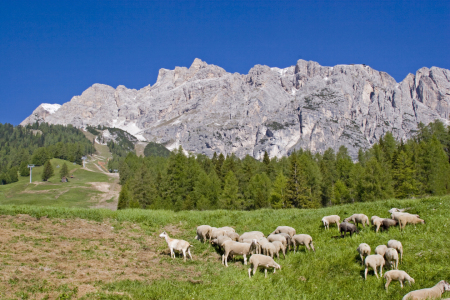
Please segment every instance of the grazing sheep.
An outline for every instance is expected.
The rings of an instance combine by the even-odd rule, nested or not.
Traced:
[[[322,218],[323,226],[324,224],[325,229],[329,229],[329,225],[332,224],[336,224],[337,228],[338,226],[338,230],[339,230],[340,216],[336,215],[329,215],[331,216],[326,216]]]
[[[382,219],[381,226],[381,227],[383,230],[384,231],[388,231],[389,227],[394,226],[395,226],[399,223],[398,222],[397,220],[389,219]]]
[[[200,240],[204,241],[203,242],[207,240],[207,237],[209,237],[209,235],[212,229],[212,227],[208,225],[201,225],[197,227],[197,232],[196,230],[197,235],[195,238],[195,239]]]
[[[372,225],[376,226],[376,232],[378,232],[380,227],[383,220],[384,219],[377,216],[372,216],[371,220],[372,224]]]
[[[392,214],[392,213],[397,212],[403,212],[407,210],[409,208],[401,209],[395,208],[391,208],[388,212]]]
[[[311,236],[306,234],[297,234],[293,236],[293,240],[294,252],[294,254],[296,250],[298,251],[299,244],[300,245],[305,245],[309,252],[311,246],[311,248],[315,253],[315,249],[313,245],[313,241]]]
[[[282,251],[283,257],[285,260],[285,256],[286,248],[284,244],[283,246],[283,243],[279,241],[273,241],[272,244],[274,245],[275,249],[275,255],[276,253],[278,260],[279,258],[279,252]]]
[[[391,269],[393,268],[397,270],[398,270],[398,262],[399,258],[398,257],[398,253],[396,249],[392,248],[388,248],[385,253],[385,258],[387,263],[390,267]]]
[[[234,228],[225,226],[226,227],[221,227],[217,229],[220,229],[225,230],[231,232],[235,232],[235,229]]]
[[[424,220],[419,218],[418,215],[414,215],[405,213],[401,214],[396,213],[395,215],[394,213],[394,219],[398,221],[400,229],[401,231],[408,223],[412,224],[416,224],[420,223],[425,224],[425,222]]]
[[[417,214],[413,214],[402,212],[395,212],[391,214],[391,219],[396,219],[396,217],[404,215],[414,216],[418,218],[419,218],[421,217]]]
[[[343,222],[339,224],[339,228],[341,235],[341,237],[344,237],[348,231],[349,233],[350,231],[350,238],[354,232],[359,233],[359,231],[356,226],[356,225],[350,223],[343,221],[345,222]]]
[[[384,257],[385,253],[388,248],[386,245],[380,245],[376,247],[375,250],[375,254],[378,254]]]
[[[217,238],[212,240],[211,243],[218,246],[220,248],[224,247],[223,246],[223,243],[229,240],[233,240],[230,237],[226,236],[220,236]]]
[[[290,235],[291,237],[291,238],[296,234],[296,230],[294,228],[287,226],[278,226],[275,230],[275,231],[270,234],[286,233]]]
[[[286,237],[280,234],[270,234],[267,238],[268,241],[271,242],[277,241],[281,242],[284,246],[285,247],[287,247],[287,242]]]
[[[270,244],[270,243],[267,238],[263,237],[257,239],[256,240],[255,238],[257,246],[256,250],[256,254],[261,254],[268,255],[266,252],[267,249],[264,247],[266,244]],[[270,247],[272,246],[268,246],[272,252],[273,251],[275,250]]]
[[[389,240],[386,247],[396,249],[400,255],[400,261],[402,264],[403,248],[401,242],[400,242],[396,240]]]
[[[238,241],[240,236],[236,232],[232,232],[228,231],[225,234],[225,236],[227,236],[233,240],[236,241]]]
[[[370,255],[366,257],[365,262],[365,281],[367,278],[368,270],[370,266],[373,269],[375,274],[377,278],[379,278],[377,272],[376,268],[379,267],[380,267],[380,276],[382,276],[382,269],[385,264],[385,260],[384,260],[383,256],[379,255],[380,254],[376,254],[374,255]]]
[[[446,291],[450,291],[450,284],[447,282],[443,280],[439,281],[434,287],[430,288],[422,289],[410,292],[403,297],[402,300],[418,300],[433,299],[437,299],[441,298],[441,295]]]
[[[265,270],[265,278],[267,278],[267,269],[270,268],[274,268],[274,272],[272,273],[275,273],[276,269],[281,269],[281,266],[274,261],[271,257],[259,254],[254,254],[250,257],[249,261],[249,265],[252,266],[253,264],[253,275],[255,275],[256,271],[259,266],[263,267]],[[251,278],[251,272],[252,268],[250,267],[248,271],[249,278]]]
[[[230,255],[242,255],[244,259],[244,265],[247,265],[247,260],[246,256],[250,254],[252,250],[251,248],[251,244],[246,243],[242,243],[229,240],[230,241],[225,241],[223,244],[224,253],[222,256],[222,264],[224,264],[227,268],[228,266],[227,262],[229,254]]]
[[[262,253],[265,255],[269,256],[273,258],[274,255],[276,251],[276,248],[274,244],[268,241],[261,244]],[[257,242],[260,243],[260,241]]]
[[[287,249],[290,250],[291,248],[292,242],[292,238],[289,234],[285,233],[280,233],[276,235],[281,235],[285,237],[287,242]]]
[[[252,231],[250,232],[246,232],[240,235],[238,241],[241,242],[245,239],[258,239],[265,236],[262,232],[256,231]]]
[[[368,217],[364,214],[353,214],[353,215],[345,219],[344,222],[350,222],[350,221],[354,222],[357,227],[358,224],[362,224],[364,228],[365,226],[365,224],[370,225]]]
[[[392,280],[399,281],[401,286],[402,289],[404,281],[406,281],[409,283],[410,287],[412,283],[415,283],[415,280],[411,277],[404,271],[398,270],[390,270],[385,273],[384,277],[386,280],[385,288],[387,292],[389,284]]]
[[[360,255],[361,259],[361,264],[364,264],[364,257],[366,257],[370,255],[371,249],[369,245],[365,243],[361,243],[358,247],[357,250]]]
[[[171,239],[168,234],[165,231],[159,235],[160,237],[165,238],[171,253],[171,257],[175,259],[175,255],[174,250],[178,251],[183,253],[184,259],[185,262],[186,260],[186,252],[188,253],[191,260],[192,260],[192,257],[190,251],[190,247],[194,247],[193,246],[189,244],[189,242],[182,240],[175,239]]]

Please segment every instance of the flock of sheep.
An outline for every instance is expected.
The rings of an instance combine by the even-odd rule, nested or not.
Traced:
[[[266,237],[261,231],[246,232],[240,235],[236,233],[234,228],[230,227],[215,228],[208,225],[197,226],[197,234],[195,239],[214,244],[222,250],[222,264],[228,267],[228,258],[237,255],[243,256],[245,266],[247,263],[247,257],[251,256],[248,261],[249,267],[247,271],[250,279],[253,265],[253,276],[259,267],[264,268],[266,278],[268,269],[273,268],[274,272],[282,267],[274,259],[274,255],[280,258],[280,251],[285,258],[287,250],[293,249],[295,254],[301,244],[309,250],[315,250],[311,236],[306,234],[297,234],[294,228],[287,226],[279,226]],[[365,243],[361,243],[357,249],[362,263],[365,267],[365,279],[367,279],[368,269],[372,268],[378,279],[377,267],[379,267],[381,277],[385,264],[392,269],[384,274],[386,291],[391,281],[399,281],[402,288],[405,281],[411,285],[416,281],[404,271],[398,270],[399,256],[402,263],[403,247],[400,241],[391,240],[385,245],[380,245],[375,248],[375,254],[371,255],[371,247]],[[376,226],[376,233],[381,228],[387,231],[390,226],[399,225],[400,231],[408,224],[426,223],[417,215],[406,213],[404,209],[394,208],[388,211],[392,214],[390,219],[384,219],[374,215],[371,219],[372,225]],[[327,216],[321,219],[326,230],[332,224],[336,224],[342,238],[348,231],[351,235],[358,232],[358,224],[370,225],[368,217],[363,214],[354,214],[341,223],[338,215]],[[450,291],[450,284],[443,280],[431,288],[413,291],[404,296],[402,300],[437,299],[446,291]],[[175,257],[174,250],[183,253],[184,261],[186,261],[186,253],[192,258],[190,251],[191,244],[183,240],[171,239],[165,231],[159,235],[165,239],[170,249],[171,257]]]

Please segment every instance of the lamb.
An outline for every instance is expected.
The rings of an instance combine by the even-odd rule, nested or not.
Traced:
[[[186,262],[186,252],[188,253],[191,260],[193,260],[190,251],[190,247],[194,247],[193,246],[189,244],[189,242],[182,240],[175,239],[171,239],[168,234],[165,231],[159,235],[160,237],[165,238],[170,250],[172,259],[176,257],[175,256],[174,250],[181,251],[182,251],[184,258],[184,262]]]
[[[299,244],[300,245],[305,245],[309,252],[310,248],[310,246],[315,253],[315,249],[313,245],[313,241],[311,236],[306,234],[298,234],[293,236],[293,240],[294,252],[294,254],[296,250],[298,251]]]
[[[230,241],[225,241],[223,244],[224,253],[222,256],[222,264],[224,264],[227,268],[228,266],[227,262],[229,254],[234,255],[242,255],[244,259],[244,265],[247,265],[247,260],[246,256],[250,254],[252,250],[251,244],[246,243],[242,243],[229,240]]]
[[[411,277],[404,271],[398,270],[390,270],[385,273],[384,277],[386,280],[385,288],[387,292],[389,284],[393,280],[395,280],[400,282],[401,288],[403,288],[403,284],[405,280],[406,281],[409,283],[410,287],[412,283],[415,283],[415,280]]]
[[[366,257],[365,262],[365,280],[367,280],[367,276],[369,267],[371,267],[374,271],[375,274],[377,278],[379,278],[377,272],[376,268],[379,267],[380,267],[380,276],[382,276],[382,269],[385,264],[385,260],[384,260],[383,256],[379,255],[380,254],[376,254],[374,255],[370,255]]]
[[[340,216],[336,215],[329,215],[331,216],[326,216],[322,218],[323,226],[324,224],[325,229],[329,229],[329,225],[332,224],[336,224],[339,230]]]
[[[206,241],[207,237],[209,237],[209,235],[212,229],[212,227],[208,225],[201,225],[197,227],[197,232],[196,230],[197,236],[194,238],[198,240]]]
[[[343,221],[345,222],[343,222],[339,224],[339,228],[341,235],[341,237],[344,237],[348,231],[349,233],[350,231],[350,237],[351,237],[353,233],[357,232],[358,233],[359,231],[356,226],[356,225],[350,223]]]
[[[360,255],[361,259],[361,264],[364,264],[364,257],[366,257],[370,255],[371,249],[369,245],[365,243],[361,243],[358,247],[357,250]]]
[[[394,226],[395,226],[399,223],[398,222],[397,220],[389,219],[383,219],[381,223],[381,226],[384,231],[388,231],[389,227]]]
[[[275,231],[270,234],[286,233],[290,235],[288,236],[291,236],[291,238],[296,234],[296,230],[294,228],[287,226],[278,226],[275,230]]]
[[[378,232],[380,227],[383,220],[384,219],[377,216],[372,216],[371,220],[372,224],[372,225],[376,226],[376,232]]]
[[[287,247],[287,242],[286,237],[282,236],[284,235],[276,234],[270,234],[267,238],[268,241],[271,242],[278,241],[280,242],[285,246],[283,247]]]
[[[420,223],[425,224],[425,222],[424,220],[419,218],[418,215],[414,215],[405,213],[402,214],[398,213],[394,213],[394,219],[398,221],[400,229],[401,231],[408,223],[412,224],[416,224]]]
[[[386,245],[380,245],[376,247],[375,250],[375,254],[378,254],[384,257],[385,253],[388,248]]]
[[[353,215],[345,219],[344,222],[350,222],[350,221],[354,222],[356,226],[360,223],[361,224],[365,227],[365,224],[370,225],[368,217],[364,214],[353,214]]]
[[[275,273],[276,269],[281,269],[281,266],[274,261],[271,257],[259,254],[254,254],[250,257],[249,262],[250,266],[253,265],[253,275],[255,275],[256,271],[259,266],[263,267],[265,270],[265,278],[267,278],[267,269],[270,268],[274,268],[274,272],[272,273]],[[249,278],[251,278],[251,272],[252,268],[250,267],[248,271]]]
[[[432,299],[436,299],[440,298],[442,294],[446,291],[450,291],[450,284],[447,282],[443,280],[439,281],[434,287],[430,288],[422,289],[410,292],[403,297],[402,300],[419,300]]]
[[[282,251],[283,257],[285,260],[285,256],[286,248],[284,244],[283,246],[283,243],[279,241],[273,241],[272,244],[273,244],[275,248],[275,253],[276,253],[278,260],[279,258],[279,252]]]
[[[399,258],[398,257],[398,253],[396,249],[392,248],[388,248],[385,253],[385,257],[386,261],[389,265],[391,269],[394,268],[397,270],[398,270],[398,262]]]
[[[400,255],[400,261],[402,264],[403,248],[401,242],[400,242],[396,240],[389,240],[386,247],[396,249]]]

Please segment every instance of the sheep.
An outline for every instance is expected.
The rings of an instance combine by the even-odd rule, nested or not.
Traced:
[[[310,250],[310,246],[315,253],[315,249],[313,245],[313,241],[311,236],[306,234],[298,234],[293,236],[293,240],[294,252],[294,254],[296,250],[298,251],[299,244],[300,245],[305,245],[308,250]]]
[[[388,291],[388,287],[391,281],[394,280],[401,282],[400,283],[402,289],[404,281],[406,281],[409,283],[410,287],[412,283],[415,283],[415,280],[411,277],[404,271],[400,270],[390,270],[385,273],[384,277],[386,280],[385,288],[387,292]]]
[[[404,215],[414,216],[418,218],[419,218],[421,217],[417,214],[413,214],[402,212],[393,212],[391,215],[391,219],[396,219],[396,217]]]
[[[403,212],[409,209],[410,208],[401,209],[395,208],[393,208],[388,211],[388,212],[392,214],[392,213],[397,212]]]
[[[213,239],[215,239],[219,237],[220,236],[227,235],[227,230],[222,229],[218,228],[214,229],[213,229],[210,234],[210,240]]]
[[[440,298],[442,294],[446,291],[450,291],[450,284],[447,282],[443,280],[439,281],[434,287],[412,291],[405,295],[402,299],[403,300],[419,300],[432,299],[436,299]]]
[[[384,257],[385,253],[388,248],[386,245],[380,245],[376,247],[375,250],[375,254],[378,254]]]
[[[197,227],[197,232],[196,230],[197,236],[194,238],[198,240],[206,241],[207,237],[209,237],[209,235],[212,229],[212,227],[208,225],[201,225]]]
[[[382,269],[385,264],[385,260],[384,260],[383,256],[379,255],[380,254],[376,254],[374,255],[370,255],[366,257],[365,262],[365,280],[367,280],[367,276],[369,267],[371,267],[374,271],[375,274],[377,278],[379,278],[377,272],[376,268],[379,267],[380,267],[380,276],[382,276]]]
[[[358,247],[357,250],[360,255],[361,259],[361,264],[364,264],[364,257],[366,257],[370,255],[371,249],[369,245],[365,243],[361,243]]]
[[[247,260],[246,256],[250,254],[252,251],[252,245],[247,243],[242,243],[229,240],[223,243],[224,254],[222,256],[222,264],[224,264],[227,268],[228,266],[227,262],[229,254],[234,255],[242,255],[244,259],[244,265],[247,265]]]
[[[389,265],[391,269],[393,268],[397,270],[398,270],[398,262],[399,258],[398,257],[398,253],[396,249],[392,248],[388,248],[385,253],[385,258],[388,265],[389,263]]]
[[[286,233],[290,235],[291,237],[291,238],[296,234],[296,230],[294,228],[287,226],[279,226],[270,234]]]
[[[364,214],[353,214],[353,215],[345,219],[344,222],[350,222],[350,221],[354,222],[356,226],[360,223],[361,224],[365,227],[365,224],[370,225],[368,217]]]
[[[274,268],[274,272],[272,273],[275,273],[276,269],[281,269],[281,266],[277,263],[271,257],[259,254],[254,254],[250,257],[249,261],[249,265],[252,266],[253,264],[253,275],[255,275],[256,271],[259,266],[263,267],[265,270],[265,278],[267,278],[267,269],[270,268]],[[251,272],[252,268],[250,267],[248,271],[249,278],[251,278]]]
[[[394,226],[395,226],[399,223],[398,222],[397,220],[389,219],[383,219],[381,223],[381,227],[384,231],[388,231],[389,227]]]
[[[268,241],[271,242],[278,241],[280,242],[285,246],[283,247],[287,247],[287,242],[286,237],[282,236],[284,235],[276,234],[270,234],[267,238]]]
[[[262,237],[258,239],[254,239],[256,240],[257,247],[256,250],[256,254],[259,254],[270,255],[272,258],[275,251],[275,249],[271,243],[266,238]]]
[[[425,224],[425,222],[424,220],[419,218],[418,215],[414,215],[405,213],[401,214],[397,213],[396,214],[392,214],[394,215],[394,219],[398,221],[400,229],[400,232],[408,223],[412,224],[416,224],[420,223]]]
[[[350,236],[351,238],[352,234],[356,232],[359,233],[359,231],[356,226],[356,225],[350,223],[343,221],[345,222],[343,222],[339,224],[339,228],[341,235],[341,237],[344,237],[348,231],[349,233],[350,231]]]
[[[283,257],[285,260],[285,255],[286,249],[285,245],[282,242],[278,241],[273,241],[272,244],[273,244],[275,248],[275,252],[277,256],[278,260],[279,258],[279,252],[282,251]]]
[[[389,240],[386,247],[396,249],[400,255],[400,261],[402,264],[403,248],[401,242],[400,242],[396,240]]]
[[[377,216],[372,216],[371,220],[372,224],[372,225],[376,226],[376,232],[378,233],[380,227],[383,220],[384,219]]]
[[[338,226],[338,230],[339,230],[340,216],[336,215],[329,215],[331,216],[326,216],[322,218],[323,226],[324,224],[325,229],[329,229],[329,225],[332,224],[336,224],[337,228]]]
[[[281,235],[285,237],[287,242],[287,249],[288,247],[290,251],[290,249],[292,244],[292,238],[289,234],[285,233],[279,233],[276,235]]]
[[[217,229],[220,229],[225,230],[231,232],[235,232],[235,229],[234,228],[225,226],[226,227],[221,227]]]
[[[240,235],[238,241],[241,242],[245,239],[258,239],[265,236],[262,232],[256,231],[252,231],[250,232],[246,232]]]
[[[227,236],[233,240],[236,241],[238,241],[240,236],[239,235],[238,233],[234,232],[227,231],[225,234],[225,236]]]
[[[186,262],[186,252],[188,253],[191,260],[193,260],[190,251],[190,247],[193,247],[193,245],[190,245],[189,242],[182,240],[175,239],[171,239],[168,234],[165,231],[159,235],[161,238],[165,238],[166,241],[170,250],[171,256],[173,258],[175,258],[175,254],[173,250],[182,251],[184,258],[184,262]]]
[[[222,248],[225,241],[232,240],[230,237],[226,236],[220,236],[217,238],[212,240],[211,243],[215,245],[218,245],[219,248]]]

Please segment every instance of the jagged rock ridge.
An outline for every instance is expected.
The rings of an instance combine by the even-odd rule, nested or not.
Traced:
[[[259,159],[266,149],[271,157],[285,155],[294,149],[302,148],[321,152],[332,146],[336,151],[341,145],[345,145],[353,157],[357,156],[358,148],[368,148],[389,130],[398,139],[408,139],[415,131],[419,122],[428,123],[436,119],[448,122],[450,97],[450,71],[442,68],[422,68],[398,83],[387,73],[375,70],[365,65],[337,65],[333,67],[324,67],[315,62],[299,60],[296,65],[283,69],[257,65],[251,69],[247,75],[229,73],[217,66],[195,59],[190,68],[177,67],[173,70],[160,69],[156,84],[137,90],[119,86],[115,89],[107,85],[95,84],[78,96],[74,97],[51,114],[36,111],[21,124],[33,122],[37,119],[51,123],[72,125],[82,127],[87,125],[117,127],[127,131],[139,139],[161,143],[172,149],[181,145],[186,150],[211,156],[215,151],[227,154],[234,153],[241,158],[248,154]]]

